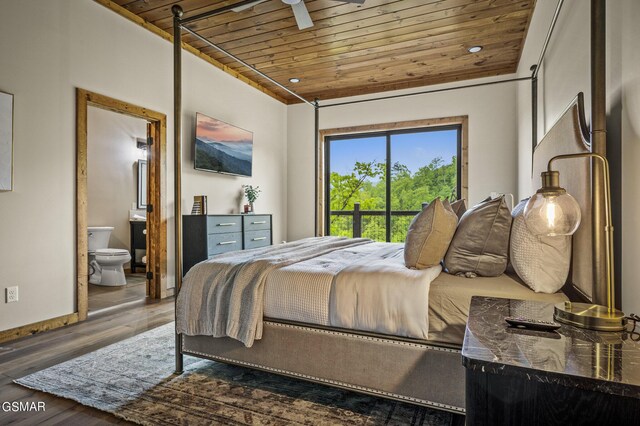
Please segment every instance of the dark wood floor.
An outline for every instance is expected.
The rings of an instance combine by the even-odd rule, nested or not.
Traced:
[[[147,281],[144,273],[137,273],[135,274],[127,274],[126,277],[127,284],[124,286],[104,286],[89,284],[88,299],[88,304],[89,312],[93,312],[119,305],[125,303],[146,299],[146,287]]]
[[[126,307],[92,315],[87,321],[14,341],[0,344],[0,403],[16,401],[45,402],[47,409],[43,412],[19,413],[5,412],[0,408],[0,425],[12,424],[23,425],[46,424],[83,425],[128,424],[126,422],[106,413],[84,406],[72,401],[28,389],[11,382],[15,379],[98,349],[167,323],[174,320],[173,299],[169,298],[162,301],[154,302],[141,301],[138,305]]]

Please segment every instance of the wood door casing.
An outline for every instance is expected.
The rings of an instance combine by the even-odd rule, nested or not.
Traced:
[[[147,120],[150,124],[148,129],[154,141],[148,150],[148,203],[153,206],[153,210],[147,213],[147,271],[153,272],[153,277],[149,284],[149,297],[156,299],[167,297],[167,247],[166,180],[166,115],[155,111],[102,95],[78,88],[76,92],[76,237],[77,248],[76,259],[77,306],[76,310],[80,321],[86,319],[88,314],[88,267],[87,214],[87,108],[91,106]]]

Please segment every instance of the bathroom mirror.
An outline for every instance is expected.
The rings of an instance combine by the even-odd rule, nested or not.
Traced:
[[[138,160],[137,193],[137,209],[146,208],[147,204],[147,160]]]

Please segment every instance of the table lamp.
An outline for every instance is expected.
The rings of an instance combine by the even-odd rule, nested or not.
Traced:
[[[554,309],[554,319],[559,322],[583,328],[601,331],[621,331],[625,329],[626,319],[624,313],[614,308],[614,291],[613,234],[611,207],[609,166],[606,158],[596,153],[584,153],[568,154],[555,156],[549,160],[547,170],[541,174],[542,180],[542,186],[525,206],[524,219],[527,226],[532,233],[539,236],[544,235],[552,236],[571,235],[577,230],[581,219],[581,213],[579,204],[559,183],[559,172],[552,170],[552,163],[557,160],[577,158],[593,158],[601,162],[604,179],[606,266],[607,306],[603,306],[595,304],[566,302],[556,305]]]

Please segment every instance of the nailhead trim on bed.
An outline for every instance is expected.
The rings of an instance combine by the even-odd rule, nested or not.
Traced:
[[[453,353],[461,353],[461,350],[450,348],[435,346],[427,344],[415,343],[405,341],[389,339],[379,338],[371,336],[347,333],[336,331],[314,328],[275,322],[265,321],[267,324],[280,327],[291,328],[319,333],[343,336],[352,339],[359,339],[384,343],[388,343],[397,345],[406,346],[423,349]]]
[[[437,408],[444,409],[458,413],[465,413],[465,409],[460,407],[430,401],[406,396],[339,381],[331,380],[322,378],[270,367],[262,365],[194,351],[185,351],[183,342],[182,352],[185,354],[191,354],[201,357],[233,364],[242,365],[276,373],[310,380],[316,382],[329,384],[338,386],[343,388],[356,390],[371,394],[420,404]],[[407,346],[419,349],[423,349],[453,353],[461,353],[461,350],[454,349],[404,341],[380,338],[376,337],[308,327],[290,324],[268,321],[264,322],[272,326],[296,329],[318,333],[341,336],[351,339],[358,339],[396,345]]]
[[[349,389],[359,390],[367,393],[420,404],[437,408],[445,409],[459,413],[465,413],[465,409],[445,404],[414,398],[361,386],[338,381],[325,379],[317,377],[289,371],[237,360],[224,357],[216,356],[195,351],[184,351],[184,343],[182,353],[194,355],[201,357],[233,364],[246,366],[276,373],[310,380],[316,382],[325,383]]]

